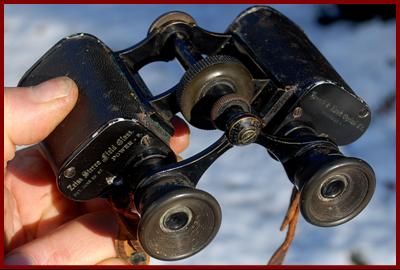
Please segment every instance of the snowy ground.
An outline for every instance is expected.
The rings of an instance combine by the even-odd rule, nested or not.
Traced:
[[[341,149],[346,155],[359,157],[370,163],[376,172],[377,180],[376,192],[369,206],[355,219],[341,226],[332,228],[319,228],[300,220],[296,238],[287,256],[286,264],[351,264],[351,254],[361,256],[367,264],[395,264],[395,241],[396,237],[395,214],[395,145],[396,119],[394,106],[380,113],[383,103],[395,94],[395,22],[383,23],[379,19],[356,25],[346,22],[341,22],[325,28],[318,26],[315,22],[317,5],[275,5],[277,9],[300,25],[320,50],[348,83],[372,107],[373,119],[369,129],[358,141]],[[205,250],[190,258],[172,263],[177,264],[264,264],[285,237],[278,229],[287,207],[291,186],[280,164],[271,159],[260,147],[250,146],[242,148],[236,148],[227,153],[212,166],[202,178],[199,187],[214,195],[222,206],[223,216],[221,229],[213,242]],[[190,13],[197,21],[198,25],[208,30],[222,32],[246,5],[214,5],[93,5],[5,5],[5,86],[15,86],[25,71],[56,42],[64,36],[77,32],[86,32],[96,35],[113,49],[118,50],[131,46],[144,38],[152,21],[161,14],[170,10],[180,10]],[[159,93],[176,83],[182,73],[177,64],[153,64],[140,72],[152,91]],[[203,149],[219,137],[220,132],[206,132],[192,128],[192,144],[183,156],[187,157]],[[153,260],[153,264],[166,264],[164,262]]]

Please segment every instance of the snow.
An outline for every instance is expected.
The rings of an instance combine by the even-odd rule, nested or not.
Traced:
[[[350,254],[357,251],[369,264],[395,264],[396,244],[395,191],[387,186],[395,185],[395,146],[396,118],[394,105],[386,114],[376,113],[386,97],[395,91],[395,67],[392,63],[395,59],[395,22],[383,22],[377,19],[356,25],[346,22],[340,22],[329,27],[320,27],[315,22],[316,10],[320,7],[313,5],[272,5],[300,25],[309,37],[346,81],[369,105],[373,113],[372,121],[369,129],[357,142],[342,148],[343,154],[363,158],[374,168],[377,178],[376,192],[371,202],[358,217],[340,227],[322,228],[313,226],[300,219],[296,237],[286,259],[285,264],[350,264]],[[246,147],[237,147],[224,154],[203,176],[198,187],[212,194],[220,203],[223,215],[221,228],[213,242],[202,251],[194,256],[184,260],[172,262],[174,264],[265,264],[286,235],[278,230],[286,210],[291,190],[291,186],[280,164],[270,158],[261,147],[254,145]],[[76,32],[88,32],[98,37],[115,51],[134,45],[146,36],[148,28],[155,18],[167,11],[180,10],[191,14],[200,26],[210,31],[223,32],[230,23],[248,5],[52,5],[5,5],[5,42],[5,86],[15,86],[25,71],[54,44],[63,37]],[[157,94],[178,82],[183,72],[178,64],[155,63],[140,72],[150,88]],[[192,143],[182,156],[188,157],[207,147],[222,134],[217,131],[210,132],[192,128]],[[152,264],[172,264],[167,262],[152,260]]]

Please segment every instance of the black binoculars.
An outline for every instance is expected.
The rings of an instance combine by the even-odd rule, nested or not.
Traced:
[[[364,160],[343,155],[337,146],[355,142],[366,130],[371,120],[371,113],[366,103],[354,93],[298,26],[276,10],[263,6],[256,6],[243,11],[223,33],[209,32],[199,27],[191,16],[182,12],[172,12],[162,15],[150,26],[147,37],[135,46],[121,51],[113,51],[97,38],[88,34],[77,34],[64,38],[48,51],[21,79],[19,86],[30,86],[58,76],[67,76],[75,81],[79,89],[79,96],[76,106],[66,118],[40,145],[56,174],[59,191],[71,200],[84,201],[99,197],[111,199],[119,208],[135,208],[140,215],[140,221],[136,233],[142,247],[150,256],[164,260],[175,260],[189,257],[204,248],[215,237],[221,222],[221,209],[216,199],[206,192],[195,188],[199,179],[211,164],[230,148],[255,143],[263,146],[271,157],[282,163],[289,179],[300,193],[300,207],[303,218],[316,226],[335,226],[348,221],[361,212],[371,199],[375,186],[375,177],[372,169]],[[179,111],[191,126],[207,130],[218,129],[224,132],[222,137],[200,153],[179,162],[168,144],[175,131],[170,121]],[[177,60],[186,71],[181,80],[172,88],[154,97],[138,73],[140,69],[151,62]]]

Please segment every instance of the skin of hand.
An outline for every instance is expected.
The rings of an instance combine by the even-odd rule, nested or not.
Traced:
[[[24,145],[35,144],[45,139],[66,116],[72,109],[77,101],[78,91],[76,84],[70,79],[66,77],[60,77],[42,83],[34,87],[5,88],[4,95],[4,228],[5,265],[122,265],[127,263],[117,257],[113,240],[118,230],[115,216],[107,202],[103,199],[97,199],[86,202],[75,202],[66,198],[57,190],[55,177],[48,163],[39,152],[35,145],[16,152],[16,145]],[[177,155],[189,145],[189,130],[184,121],[175,117],[172,121],[176,132],[170,141],[170,145]]]

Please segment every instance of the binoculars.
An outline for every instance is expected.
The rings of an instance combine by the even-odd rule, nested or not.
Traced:
[[[176,260],[188,257],[200,251],[214,238],[221,224],[221,209],[214,196],[195,188],[202,175],[213,162],[234,146],[244,146],[254,143],[264,147],[269,155],[281,163],[289,179],[300,193],[300,209],[304,218],[312,224],[325,227],[338,225],[348,221],[361,212],[370,200],[375,188],[375,176],[371,167],[363,160],[343,155],[337,146],[355,142],[366,130],[371,120],[371,113],[366,103],[356,95],[297,25],[276,10],[265,6],[256,6],[243,11],[223,33],[210,32],[200,28],[191,16],[182,12],[170,12],[159,17],[149,28],[147,37],[135,46],[119,51],[113,51],[97,38],[88,34],[76,34],[62,39],[28,70],[21,80],[18,86],[31,86],[58,76],[67,76],[75,81],[79,89],[79,96],[76,106],[60,125],[39,145],[55,171],[58,190],[71,200],[84,201],[100,197],[109,198],[117,208],[135,211],[141,216],[135,233],[146,254],[161,260]],[[179,162],[168,144],[175,130],[169,121],[179,112],[190,125],[205,130],[220,129],[223,133],[222,137],[198,154]],[[156,96],[152,94],[138,73],[141,68],[152,62],[177,60],[186,71],[182,78],[175,86]]]

